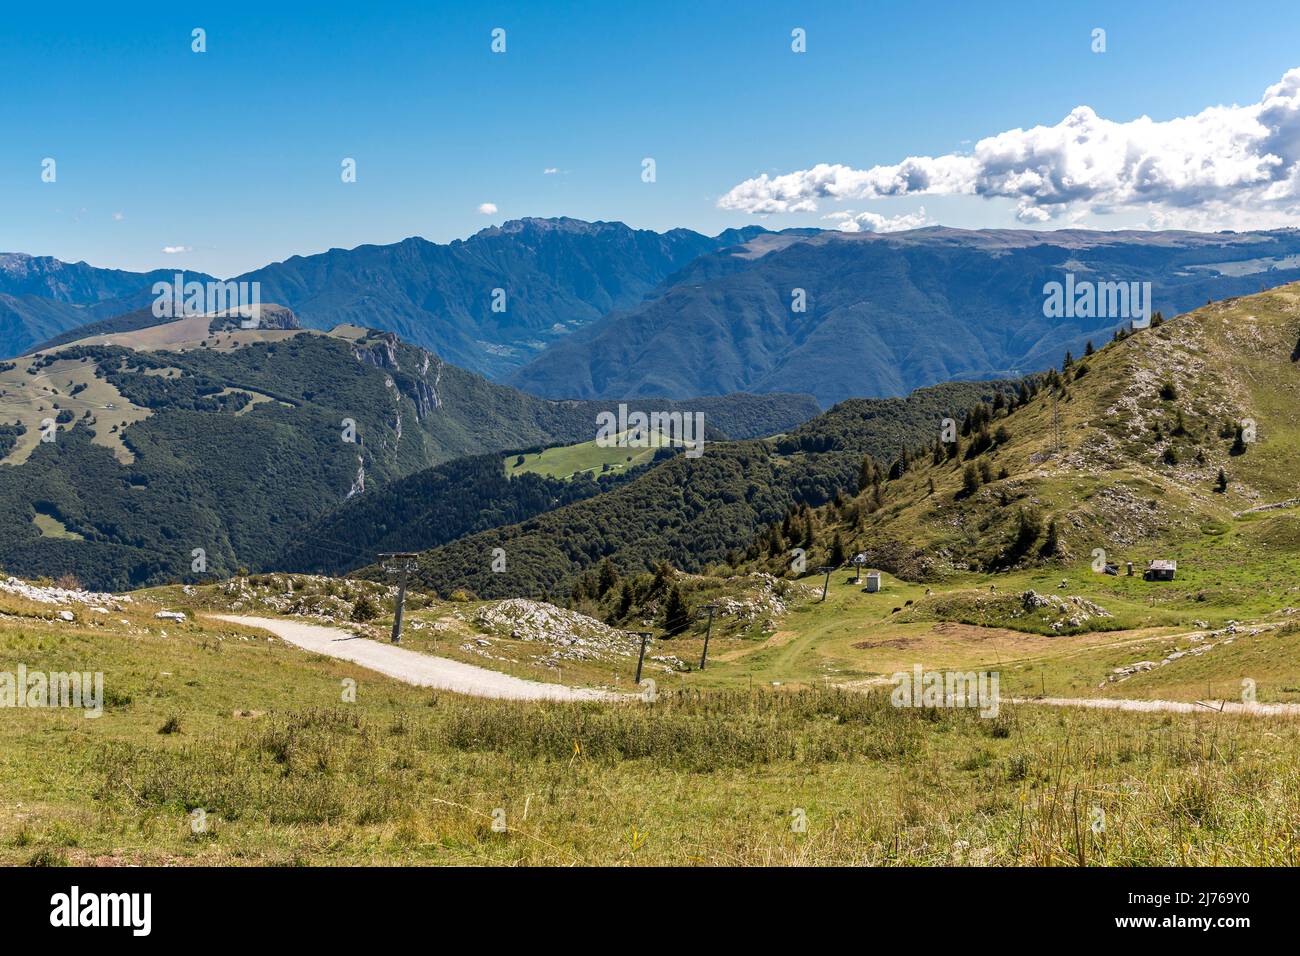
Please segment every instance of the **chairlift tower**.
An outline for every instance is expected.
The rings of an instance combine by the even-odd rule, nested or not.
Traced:
[[[817,572],[825,575],[823,590],[820,602],[824,603],[827,597],[830,576],[837,568],[837,566],[827,566],[818,567]]]
[[[712,624],[715,612],[719,609],[720,605],[714,603],[706,605],[702,608],[708,612],[708,620],[700,664],[700,670],[705,669]]]
[[[640,638],[640,648],[634,683],[638,686],[640,685],[644,658],[647,646],[649,641],[653,635],[653,632],[645,631],[637,631],[632,633]]]
[[[405,596],[410,572],[418,570],[418,553],[410,552],[398,552],[394,553],[380,553],[379,556],[383,562],[383,568],[388,575],[398,577],[398,595],[396,600],[391,640],[395,644],[399,644],[403,616]]]

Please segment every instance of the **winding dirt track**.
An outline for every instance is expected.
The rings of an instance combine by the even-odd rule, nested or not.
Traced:
[[[209,615],[215,619],[269,631],[289,643],[306,650],[351,662],[410,684],[476,696],[515,700],[606,701],[629,699],[624,695],[608,692],[530,681],[457,661],[428,655],[390,644],[359,637],[340,629],[285,619],[232,615]]]

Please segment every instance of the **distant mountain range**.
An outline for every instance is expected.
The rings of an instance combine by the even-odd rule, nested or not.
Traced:
[[[418,238],[296,257],[233,278],[260,282],[262,300],[292,307],[305,327],[326,330],[345,323],[391,331],[452,363],[537,395],[554,398],[688,397],[746,392],[812,393],[824,407],[849,397],[897,396],[941,381],[1015,376],[1057,364],[1064,352],[1102,341],[1129,319],[1123,315],[1045,316],[1043,286],[1053,281],[1150,282],[1155,308],[1168,316],[1217,300],[1300,279],[1300,232],[1200,233],[924,229],[883,235],[797,229],[776,233],[753,226],[709,237],[684,228],[658,233],[613,222],[519,219],[443,245]],[[0,257],[0,354],[15,355],[43,343],[83,336],[151,303],[151,285],[172,272],[130,273],[9,253]]]
[[[1129,319],[1112,315],[1051,318],[1044,314],[1044,286],[1072,275],[1080,282],[1150,282],[1154,306],[1168,317],[1229,296],[1255,292],[1300,278],[1300,230],[1261,233],[968,231],[936,228],[884,235],[823,232],[815,235],[761,234],[742,246],[708,252],[668,279],[655,295],[633,309],[617,311],[559,341],[506,381],[534,394],[585,398],[781,391],[812,393],[824,405],[850,397],[896,396],[941,381],[1022,375],[1059,363],[1067,348],[1079,355],[1089,339],[1100,345]]]
[[[683,228],[663,233],[632,229],[621,223],[529,218],[486,229],[465,240],[440,245],[417,237],[387,246],[370,245],[285,260],[238,278],[262,283],[262,299],[289,305],[308,328],[329,328],[344,321],[394,331],[407,341],[433,350],[450,362],[491,377],[501,377],[541,352],[546,346],[614,310],[633,308],[667,277],[708,251],[744,242],[764,229],[729,230],[711,238]]]
[[[416,236],[391,245],[368,245],[291,258],[233,278],[261,284],[261,300],[291,307],[305,328],[327,330],[343,323],[394,331],[406,341],[432,350],[450,363],[496,378],[526,363],[554,341],[616,309],[632,308],[669,276],[708,251],[743,242],[765,230],[755,226],[710,237],[682,228],[658,234],[617,223],[529,218],[482,230],[468,239],[439,245]],[[172,271],[129,273],[18,255],[0,256],[0,354],[12,356],[80,325],[148,307],[153,282],[171,278]],[[190,273],[187,278],[205,281],[211,276]]]
[[[155,281],[171,280],[177,270],[157,270],[143,273],[93,267],[84,262],[68,263],[49,257],[0,252],[0,357],[18,355],[37,344],[73,328],[140,308],[150,301],[149,291]],[[186,278],[204,281],[213,277],[190,272]]]

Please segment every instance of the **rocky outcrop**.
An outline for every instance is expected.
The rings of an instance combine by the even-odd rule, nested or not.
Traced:
[[[442,405],[437,389],[442,369],[442,360],[421,348],[413,350],[421,357],[418,371],[413,373],[403,373],[400,357],[401,348],[407,349],[409,360],[412,347],[404,346],[394,333],[373,332],[368,336],[353,343],[352,352],[357,361],[397,374],[392,377],[400,394],[410,399],[415,407],[417,420],[421,421]],[[433,374],[433,381],[429,382],[430,370]]]
[[[1077,595],[1070,596],[1064,599],[1051,594],[1041,594],[1031,589],[1024,592],[1021,596],[1021,602],[1025,612],[1045,612],[1048,617],[1055,615],[1057,619],[1048,623],[1055,630],[1064,628],[1075,629],[1082,628],[1093,618],[1108,618],[1113,616],[1102,607],[1087,599]]]
[[[358,454],[357,458],[358,462],[358,469],[352,485],[344,500],[350,499],[356,495],[364,493],[365,489],[365,474],[364,459],[363,455]]]
[[[398,337],[392,333],[374,333],[352,345],[353,356],[360,362],[390,371],[401,371],[398,356]]]
[[[283,306],[274,304],[261,304],[250,312],[238,309],[212,315],[209,324],[209,332],[230,331],[241,329],[255,328],[259,330],[298,330],[302,328],[295,314],[289,309]]]
[[[546,660],[597,660],[614,656],[627,657],[635,655],[639,648],[638,640],[630,633],[613,628],[585,615],[538,601],[516,598],[501,601],[482,607],[475,616],[475,624],[484,629],[512,639],[553,645],[554,649]]]
[[[14,577],[8,577],[0,581],[0,591],[43,604],[63,604],[76,603],[98,608],[120,610],[124,604],[132,603],[132,598],[128,595],[116,595],[108,593],[92,592],[75,588],[65,588],[52,585],[39,585]]]

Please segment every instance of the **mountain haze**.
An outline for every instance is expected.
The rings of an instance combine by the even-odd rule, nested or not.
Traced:
[[[69,263],[47,256],[34,256],[18,253],[0,253],[0,357],[20,354],[36,344],[84,324],[128,312],[146,305],[150,298],[148,291],[157,280],[171,281],[177,270],[159,269],[144,273],[94,267],[84,262]],[[212,277],[191,272],[185,273],[186,279],[206,280]]]
[[[391,245],[369,245],[292,258],[237,277],[261,283],[263,299],[288,304],[308,327],[326,329],[345,322],[396,331],[404,340],[433,350],[455,364],[496,378],[520,366],[550,343],[614,310],[634,307],[663,280],[705,252],[742,242],[763,231],[758,227],[727,231],[711,238],[683,228],[658,233],[613,222],[528,218],[485,229],[466,239],[440,244],[414,237]],[[493,312],[494,289],[502,289],[504,311]]]
[[[811,393],[825,405],[847,398],[898,395],[941,381],[1021,375],[1050,366],[1068,349],[1080,353],[1088,340],[1103,341],[1128,318],[1045,317],[1043,286],[1072,274],[1082,282],[1150,282],[1155,309],[1172,315],[1227,296],[1253,292],[1300,278],[1300,231],[1231,234],[931,229],[891,234],[763,234],[738,247],[705,254],[668,280],[659,295],[632,309],[616,312],[556,343],[507,381],[534,394],[590,398],[614,395],[661,396],[771,390]],[[806,312],[792,309],[794,290],[805,290]]]

